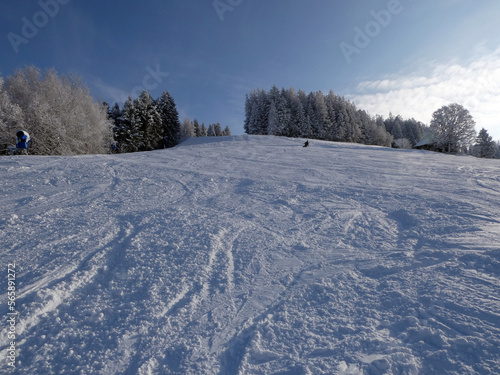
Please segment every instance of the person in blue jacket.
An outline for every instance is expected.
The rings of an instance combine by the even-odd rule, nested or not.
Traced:
[[[20,130],[16,133],[17,139],[16,147],[17,151],[22,151],[26,150],[26,153],[30,145],[31,141],[30,135],[25,131]]]

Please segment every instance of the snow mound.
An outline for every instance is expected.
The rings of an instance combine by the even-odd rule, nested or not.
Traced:
[[[500,164],[496,161],[357,145],[312,141],[309,148],[302,148],[303,140],[260,136],[187,139],[174,149],[125,155],[65,157],[6,157],[0,159],[1,194],[0,251],[5,264],[15,262],[17,274],[16,372],[20,374],[484,374],[500,373]],[[9,343],[5,333],[0,340],[0,372],[8,371],[7,362]],[[7,317],[7,303],[1,303],[0,314]],[[7,301],[6,282],[0,297]]]

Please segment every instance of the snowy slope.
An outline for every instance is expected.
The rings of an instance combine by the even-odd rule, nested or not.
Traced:
[[[500,373],[500,167],[499,161],[317,141],[304,149],[300,140],[273,137],[237,136],[228,138],[190,139],[173,149],[139,154],[72,157],[0,157],[1,192],[0,249],[5,274],[1,297],[0,315],[7,317],[7,262],[17,262],[17,374],[487,374]],[[13,373],[7,365],[8,341],[4,333],[0,338],[0,373]],[[3,333],[8,329],[5,317]]]

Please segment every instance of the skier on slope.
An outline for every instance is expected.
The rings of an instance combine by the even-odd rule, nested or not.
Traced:
[[[30,145],[31,141],[30,134],[25,131],[19,130],[16,134],[17,138],[16,149],[16,154],[20,154],[24,153],[27,154],[27,151]]]
[[[308,147],[309,145],[309,141],[308,140],[304,143],[303,147]]]

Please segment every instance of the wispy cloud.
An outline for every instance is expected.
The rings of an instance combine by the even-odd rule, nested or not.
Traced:
[[[103,82],[100,78],[92,78],[89,83],[95,94],[97,96],[101,99],[105,99],[110,101],[110,105],[112,105],[116,102],[122,104],[127,100],[131,93]]]
[[[391,112],[406,117],[412,117],[428,124],[431,119],[433,112],[444,105],[456,102],[465,106],[471,113],[476,120],[478,129],[485,127],[493,137],[500,140],[500,48],[495,51],[478,51],[471,60],[465,63],[456,61],[444,64],[430,63],[425,63],[425,69],[420,68],[419,72],[407,74],[400,73],[384,77],[378,80],[361,82],[355,89],[355,93],[349,96],[358,106],[373,114],[387,115]]]

